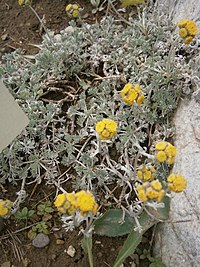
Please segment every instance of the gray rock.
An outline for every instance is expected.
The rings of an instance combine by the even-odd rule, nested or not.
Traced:
[[[188,104],[182,103],[178,109],[175,118],[176,133],[175,140],[175,145],[177,146],[178,152],[173,170],[173,173],[182,174],[186,179],[188,184],[185,192],[173,195],[170,214],[170,222],[161,224],[159,227],[155,237],[155,244],[154,251],[156,256],[160,256],[167,267],[200,267],[200,226],[199,222],[200,214],[200,104],[193,98]]]
[[[159,9],[164,11],[171,16],[174,22],[177,22],[183,19],[189,19],[197,21],[200,21],[200,0],[189,0],[191,1],[185,0],[157,0],[157,4]]]
[[[33,238],[32,245],[37,248],[42,248],[48,245],[50,241],[49,237],[46,235],[42,233],[38,234],[34,239]]]

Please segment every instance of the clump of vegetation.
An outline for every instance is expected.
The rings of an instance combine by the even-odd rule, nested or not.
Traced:
[[[200,52],[193,33],[191,43],[188,47],[177,36],[176,26],[166,16],[147,6],[138,11],[137,16],[130,16],[125,25],[109,15],[99,22],[91,25],[82,22],[80,27],[74,19],[68,27],[59,34],[49,33],[44,38],[40,52],[35,56],[34,61],[30,61],[19,51],[4,56],[0,72],[10,90],[30,119],[29,127],[0,155],[0,183],[7,181],[15,183],[22,180],[23,193],[27,182],[41,182],[41,175],[47,184],[53,184],[63,192],[55,199],[55,205],[63,215],[62,220],[66,230],[72,230],[84,221],[82,246],[88,253],[90,266],[93,266],[92,253],[92,233],[110,236],[118,236],[129,234],[113,266],[119,267],[126,257],[133,253],[140,242],[144,232],[157,222],[168,218],[171,191],[182,192],[186,186],[186,179],[179,174],[170,174],[171,166],[174,162],[177,152],[176,147],[169,142],[173,135],[174,131],[171,119],[180,99],[185,96],[189,97],[192,91],[200,83],[197,78],[198,66],[195,56]],[[41,223],[31,230],[31,237],[37,233],[48,231],[45,225]],[[42,204],[37,208],[41,215],[52,212],[51,205]],[[78,192],[65,192],[64,181],[72,179],[71,189]],[[63,173],[59,172],[61,164],[67,170]],[[152,259],[152,266],[156,266],[158,260]]]
[[[15,216],[18,222],[19,221],[24,221],[22,220],[26,221],[27,224],[27,220],[32,217],[35,212],[34,210],[30,210],[26,207],[24,207],[21,211],[17,211],[15,214]]]

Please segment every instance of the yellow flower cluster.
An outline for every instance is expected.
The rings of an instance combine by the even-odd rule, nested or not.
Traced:
[[[76,212],[76,201],[75,194],[73,193],[66,193],[68,194],[62,193],[64,194],[59,194],[56,199],[54,203],[55,206],[57,207],[58,211],[64,214],[64,213],[73,214]]]
[[[116,122],[110,119],[104,119],[101,121],[97,122],[96,127],[96,131],[99,135],[101,140],[106,140],[111,138],[115,135],[116,135],[117,130],[117,126]]]
[[[121,93],[120,93],[123,100],[123,101],[129,105],[132,105],[134,101],[139,105],[141,105],[144,99],[144,96],[142,92],[139,84],[136,84],[134,88],[133,85],[129,83],[124,86],[124,87],[121,91]]]
[[[185,44],[189,44],[197,34],[198,33],[198,29],[195,22],[187,19],[186,19],[184,20],[183,20],[178,23],[178,27],[180,28],[179,33],[179,34],[183,39]]]
[[[98,208],[98,206],[96,202],[95,203],[95,199],[91,192],[82,190],[76,193],[77,203],[77,207],[80,211],[81,215],[85,216],[90,210],[94,215],[96,215]]]
[[[183,191],[186,188],[187,184],[187,183],[183,176],[179,174],[173,174],[169,175],[167,179],[168,185],[168,187],[171,191],[176,192],[178,193]]]
[[[155,177],[155,170],[154,166],[148,165],[140,165],[138,170],[137,173],[138,178],[143,182],[149,181],[154,179]]]
[[[0,200],[0,217],[4,217],[8,215],[9,215],[10,210],[12,206],[13,202],[12,202],[9,200]]]
[[[18,0],[18,4],[21,6],[26,6],[30,5],[31,1],[29,0]]]
[[[138,185],[137,190],[138,198],[143,202],[152,201],[156,201],[161,202],[165,194],[165,190],[163,189],[162,184],[157,180],[155,180],[150,183],[151,182],[146,182],[141,185]]]
[[[56,199],[54,203],[55,206],[57,207],[58,211],[64,214],[67,213],[70,215],[74,214],[76,211],[80,211],[81,216],[85,216],[89,213],[87,212],[92,212],[95,216],[96,212],[97,214],[98,206],[92,193],[88,191],[82,190],[76,193],[67,193],[59,194]]]
[[[159,162],[165,162],[165,160],[168,164],[172,164],[174,163],[176,154],[177,154],[177,150],[175,146],[171,145],[169,142],[161,141],[156,144],[155,147],[157,151],[156,158]]]
[[[76,4],[68,4],[66,7],[66,11],[68,15],[74,17],[75,18],[79,17],[79,13],[80,9],[78,5]]]

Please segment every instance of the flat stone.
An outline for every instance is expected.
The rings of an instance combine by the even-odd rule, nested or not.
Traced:
[[[42,233],[38,234],[34,239],[33,238],[32,245],[37,248],[42,248],[48,245],[50,241],[49,237],[46,235]]]

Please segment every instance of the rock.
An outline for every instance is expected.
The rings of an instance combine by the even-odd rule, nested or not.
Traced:
[[[56,242],[57,245],[62,245],[66,242],[65,241],[61,239],[57,239]]]
[[[67,250],[68,251],[66,251],[69,256],[73,258],[75,255],[76,251],[74,247],[70,245]]]
[[[176,23],[181,20],[184,19],[189,19],[197,21],[200,21],[200,0],[189,0],[191,1],[185,0],[176,0],[178,1],[170,0],[161,0],[157,1],[158,8],[161,10],[164,10],[166,13],[167,14],[171,15],[174,22]]]
[[[32,245],[37,248],[42,248],[48,245],[50,241],[49,237],[46,235],[42,233],[38,234],[34,239],[33,238]]]
[[[200,137],[200,104],[193,98],[188,104],[182,103],[178,109],[175,118],[175,127],[176,129],[175,144],[178,150],[178,154],[176,160],[173,170],[173,173],[183,174],[188,183],[185,192],[173,195],[171,203],[170,218],[170,222],[161,224],[156,232],[155,239],[155,244],[154,251],[157,256],[160,256],[167,267],[187,267],[192,266],[196,267],[200,266],[200,226],[199,222],[200,214]]]
[[[1,36],[1,40],[4,41],[8,38],[8,34],[6,33]]]

